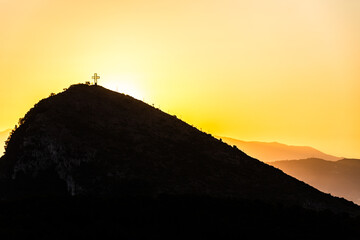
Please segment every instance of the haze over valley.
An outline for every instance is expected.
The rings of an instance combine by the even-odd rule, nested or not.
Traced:
[[[244,141],[226,137],[219,137],[229,144],[232,145],[236,145],[240,149],[245,152],[249,155],[262,161],[267,162],[286,160],[302,159],[309,158],[318,158],[331,161],[334,161],[342,159],[341,157],[337,157],[326,154],[318,150],[308,146],[292,146],[280,143],[274,142]]]

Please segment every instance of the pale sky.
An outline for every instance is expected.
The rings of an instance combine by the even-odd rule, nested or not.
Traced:
[[[295,145],[308,145],[330,154],[347,157],[360,157],[360,1],[354,0],[187,0],[180,1],[162,0],[124,0],[120,1],[100,0],[0,0],[1,15],[0,50],[0,130],[12,127],[39,100],[72,84],[91,80],[91,76],[95,71],[101,76],[100,85],[129,94],[156,106],[212,134],[245,140],[274,141]]]

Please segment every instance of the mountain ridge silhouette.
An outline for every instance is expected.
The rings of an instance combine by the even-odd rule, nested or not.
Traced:
[[[352,212],[358,207],[340,199],[333,198],[309,186],[290,177],[276,169],[250,157],[236,148],[228,145],[178,119],[129,96],[108,90],[99,86],[73,85],[66,91],[41,101],[25,115],[23,123],[14,133],[0,162],[0,172],[4,179],[10,179],[27,184],[35,179],[52,176],[49,181],[43,181],[43,190],[37,179],[36,189],[21,194],[54,194],[89,195],[140,196],[179,195],[209,196],[219,198],[228,198],[258,200],[269,202],[281,202],[286,205],[297,205],[316,210],[327,209]],[[59,189],[45,185],[56,182]],[[27,189],[35,189],[29,185]],[[12,193],[16,196],[20,193]]]
[[[325,194],[287,175],[275,168],[248,156],[244,153],[178,119],[129,96],[108,90],[99,86],[74,85],[65,91],[40,101],[19,121],[20,125],[13,133],[7,146],[5,155],[0,158],[0,236],[11,239],[23,239],[29,236],[45,239],[65,239],[71,237],[99,239],[119,237],[125,239],[202,239],[206,238],[233,239],[251,239],[272,236],[281,239],[316,239],[320,236],[326,237],[353,238],[360,235],[360,211],[358,206],[348,201]]]

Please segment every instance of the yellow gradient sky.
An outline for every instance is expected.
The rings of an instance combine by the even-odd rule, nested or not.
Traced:
[[[71,84],[90,80],[91,75],[96,71],[101,77],[99,84],[118,91],[127,93],[180,117],[187,122],[213,134],[227,136],[244,140],[275,141],[296,145],[309,145],[330,154],[348,157],[360,157],[360,1],[356,0],[186,0],[178,1],[160,0],[0,0],[0,75],[0,130],[10,128],[40,99],[48,96],[50,92],[58,92]]]

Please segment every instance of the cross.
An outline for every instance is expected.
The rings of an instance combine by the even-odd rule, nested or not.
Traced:
[[[100,76],[97,75],[97,73],[94,73],[94,76],[92,76],[92,79],[94,79],[94,84],[97,85],[97,79],[100,79]]]

